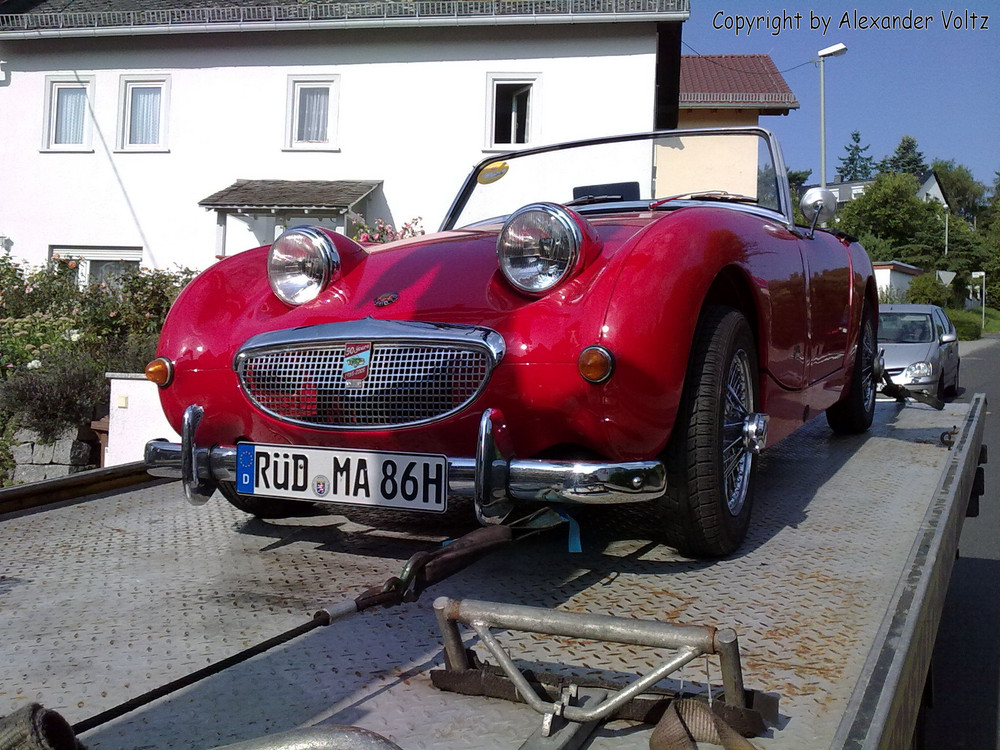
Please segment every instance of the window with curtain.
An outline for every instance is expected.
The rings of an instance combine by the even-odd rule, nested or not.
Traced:
[[[325,86],[301,86],[298,91],[297,136],[296,140],[300,142],[319,143],[328,143],[329,88]]]
[[[122,78],[120,100],[119,127],[119,149],[144,151],[155,150],[162,150],[166,149],[165,124],[165,116],[169,87],[169,78],[141,76],[137,77]]]
[[[321,150],[337,149],[337,121],[339,76],[289,76],[288,109],[285,147],[290,149]]]
[[[59,87],[56,92],[55,123],[53,143],[59,145],[84,144],[84,128],[87,105],[86,89],[81,87]]]
[[[46,80],[46,102],[43,150],[58,150],[77,151],[90,150],[91,122],[89,99],[92,94],[93,81],[91,76],[74,76],[70,77],[48,76]]]
[[[159,143],[160,109],[160,101],[161,91],[159,87],[143,86],[136,86],[131,89],[128,143],[132,145],[146,145]]]

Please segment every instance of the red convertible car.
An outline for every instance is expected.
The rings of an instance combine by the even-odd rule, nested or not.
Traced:
[[[851,236],[816,228],[830,218],[835,203],[829,191],[813,190],[801,202],[809,226],[796,226],[781,152],[773,135],[759,127],[649,133],[548,146],[491,157],[472,169],[437,234],[366,247],[339,233],[306,226],[289,229],[272,244],[225,259],[204,272],[183,291],[168,317],[148,376],[160,385],[161,404],[182,442],[152,441],[145,452],[151,474],[182,478],[189,500],[203,503],[216,489],[236,507],[264,517],[297,515],[307,503],[379,506],[416,512],[442,512],[454,498],[472,497],[478,520],[489,525],[538,506],[654,502],[663,505],[661,539],[688,555],[717,556],[733,552],[747,534],[757,453],[824,410],[835,432],[864,432],[872,421],[876,383],[877,294],[870,258]]]

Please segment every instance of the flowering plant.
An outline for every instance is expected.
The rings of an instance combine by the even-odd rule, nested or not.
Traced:
[[[355,223],[355,231],[353,237],[356,241],[363,243],[383,243],[417,236],[425,234],[425,230],[420,225],[422,217],[416,217],[409,222],[404,223],[398,231],[394,226],[381,217],[376,219],[374,225],[369,225],[363,215],[358,214]]]
[[[0,251],[0,486],[6,485],[11,461],[4,436],[17,427],[30,427],[45,436],[56,435],[65,428],[88,423],[99,412],[107,413],[109,390],[105,372],[139,371],[154,356],[157,335],[169,306],[194,273],[188,269],[173,271],[130,269],[106,281],[81,288],[78,282],[79,260],[55,255],[41,268],[29,268],[15,261],[8,252]]]

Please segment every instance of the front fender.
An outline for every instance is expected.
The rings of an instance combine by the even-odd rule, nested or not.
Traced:
[[[675,424],[699,316],[707,301],[745,310],[752,327],[757,331],[761,368],[765,368],[770,356],[771,324],[770,295],[773,288],[802,277],[802,263],[795,237],[779,224],[725,208],[701,207],[680,210],[653,226],[636,243],[617,278],[603,327],[602,343],[616,355],[616,372],[604,391],[607,435],[617,454],[649,457],[661,453]]]

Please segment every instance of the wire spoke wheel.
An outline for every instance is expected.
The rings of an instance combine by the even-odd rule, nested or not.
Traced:
[[[735,354],[730,365],[726,391],[723,433],[722,461],[728,510],[734,515],[738,515],[744,503],[748,489],[753,456],[745,438],[745,427],[747,419],[755,410],[753,399],[753,384],[748,354],[740,349]]]
[[[752,504],[755,452],[762,430],[758,423],[763,417],[757,413],[759,392],[756,343],[747,321],[742,312],[724,307],[707,307],[699,319],[678,415],[664,458],[668,474],[664,503],[666,511],[664,532],[668,543],[689,556],[721,556],[731,553],[741,544],[747,532]]]

